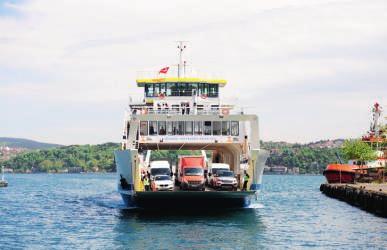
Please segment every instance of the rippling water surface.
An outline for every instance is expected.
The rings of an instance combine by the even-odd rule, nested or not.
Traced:
[[[35,175],[8,175],[9,187],[0,189],[0,249],[81,249],[85,248],[100,249],[167,249],[175,248],[192,249],[206,248],[213,249],[301,248],[358,249],[387,248],[387,220],[373,215],[339,201],[326,197],[319,192],[319,185],[325,180],[320,176],[264,176],[264,183],[259,205],[254,208],[218,213],[213,212],[205,214],[170,213],[166,212],[155,214],[125,210],[120,197],[115,191],[115,176],[111,174],[82,174],[54,175],[39,174]]]

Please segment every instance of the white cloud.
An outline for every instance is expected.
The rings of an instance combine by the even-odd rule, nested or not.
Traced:
[[[200,69],[224,74],[230,83],[225,89],[225,97],[233,96],[237,88],[244,106],[255,106],[257,112],[264,112],[261,118],[263,138],[307,141],[321,137],[353,136],[356,132],[364,129],[364,116],[358,116],[359,109],[367,110],[376,97],[382,103],[387,103],[386,98],[381,92],[387,92],[386,81],[387,52],[384,45],[387,41],[387,3],[383,1],[309,1],[304,0],[286,1],[228,1],[74,1],[31,0],[9,6],[20,13],[15,16],[0,16],[0,73],[5,75],[4,80],[0,74],[0,98],[31,100],[31,106],[37,103],[56,104],[74,103],[98,110],[108,103],[121,103],[115,109],[122,110],[129,93],[141,95],[134,82],[137,71],[146,68],[156,69],[176,62],[175,40],[189,40],[188,60]],[[108,138],[114,138],[119,131],[114,131],[122,121],[118,120],[105,125],[101,135],[79,132],[79,136],[64,138],[53,135],[52,139],[64,143],[100,142]],[[301,121],[311,115],[302,111],[303,106],[311,103],[320,115],[310,124],[300,122],[289,131],[279,117]],[[333,112],[335,119],[342,117],[344,122],[355,124],[352,132],[336,126],[326,126]],[[88,121],[79,121],[80,131],[87,131]],[[31,131],[31,137],[47,138],[42,130],[37,134]],[[340,110],[333,110],[336,105],[345,108],[347,116],[342,116]],[[13,130],[0,130],[1,133],[18,133],[17,124]],[[284,107],[274,113],[268,111],[271,107]],[[24,72],[33,72],[40,77],[32,76]],[[343,92],[344,85],[347,96],[334,91]],[[15,72],[20,72],[16,78]]]

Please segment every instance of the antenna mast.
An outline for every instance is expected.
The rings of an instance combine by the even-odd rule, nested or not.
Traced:
[[[185,76],[185,61],[183,61],[183,52],[186,48],[186,41],[178,41],[178,45],[177,47],[179,50],[179,56],[178,73],[178,77],[179,79],[182,75],[183,77]],[[182,74],[183,72],[184,72],[184,74]],[[183,70],[184,68],[184,71]]]

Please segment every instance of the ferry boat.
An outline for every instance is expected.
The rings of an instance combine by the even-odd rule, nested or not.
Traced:
[[[200,75],[188,65],[184,59],[184,53],[187,47],[185,42],[178,42],[179,62],[176,66],[169,66],[154,72],[140,72],[136,81],[137,86],[144,89],[142,98],[138,102],[131,97],[125,113],[122,148],[114,152],[117,175],[117,188],[126,206],[147,209],[174,208],[205,209],[218,209],[247,207],[252,203],[256,201],[261,187],[263,169],[268,156],[268,152],[260,148],[258,116],[254,114],[246,114],[243,109],[233,104],[224,103],[221,97],[221,90],[228,84],[225,79]],[[218,191],[207,188],[203,191],[182,191],[176,188],[172,191],[155,192],[145,191],[142,181],[142,174],[147,167],[147,161],[150,150],[211,150],[213,157],[212,162],[227,163],[241,182],[246,172],[250,177],[247,184],[247,189],[242,191]]]

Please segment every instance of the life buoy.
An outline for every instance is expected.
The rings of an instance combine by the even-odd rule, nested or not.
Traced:
[[[161,99],[164,99],[165,98],[165,94],[163,93],[159,93],[158,97]]]
[[[228,115],[229,113],[229,109],[223,108],[222,111],[223,116],[224,115]]]
[[[207,95],[206,94],[202,94],[201,97],[202,99],[206,99],[207,97]]]

